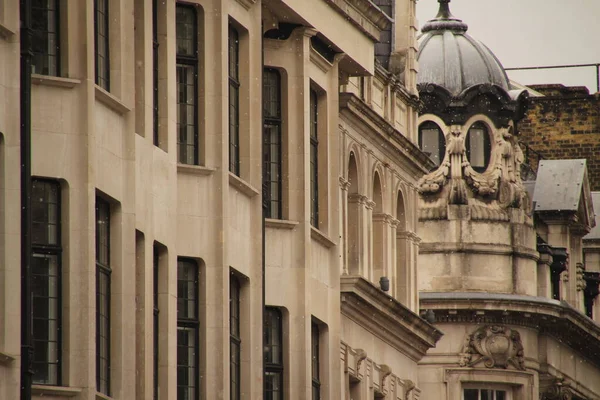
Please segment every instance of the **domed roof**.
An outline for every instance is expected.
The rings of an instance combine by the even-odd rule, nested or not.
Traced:
[[[452,15],[449,10],[449,0],[439,0],[440,8],[436,17],[425,24],[422,29],[423,33],[419,39],[419,49],[417,57],[419,64],[418,84],[436,84],[449,91],[452,96],[458,96],[465,90],[476,85],[489,84],[499,86],[509,93],[510,87],[508,78],[501,63],[486,46],[466,33],[469,26]]]

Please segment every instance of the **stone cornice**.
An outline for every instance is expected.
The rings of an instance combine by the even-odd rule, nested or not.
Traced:
[[[538,330],[542,334],[551,336],[577,351],[591,362],[600,367],[600,326],[592,320],[565,302],[539,297],[509,294],[503,294],[451,292],[420,292],[420,305],[423,310],[432,310],[435,314],[436,323],[456,323],[497,324],[522,326]]]
[[[398,144],[397,147],[390,151],[401,157],[410,160],[407,164],[414,175],[419,177],[428,172],[435,167],[434,162],[420,150],[417,145],[411,142],[407,137],[397,130],[386,120],[372,109],[355,95],[351,93],[340,93],[339,102],[341,111],[347,110],[351,116],[355,117],[362,123],[368,126],[375,134],[388,141],[392,139]]]
[[[474,254],[499,255],[513,255],[537,261],[539,258],[539,254],[536,250],[527,248],[520,246],[503,245],[499,244],[475,243],[451,242],[422,242],[420,249],[420,253],[442,253],[444,252],[453,254],[466,252]]]
[[[392,24],[392,19],[385,14],[382,10],[377,7],[369,0],[325,0],[332,8],[346,18],[352,24],[368,36],[375,41],[379,41],[379,36],[381,31],[389,28]]]
[[[425,354],[428,349],[434,347],[436,343],[441,337],[442,333],[399,302],[386,294],[362,277],[352,276],[341,276],[341,306],[342,314],[355,322],[415,361],[419,361]]]

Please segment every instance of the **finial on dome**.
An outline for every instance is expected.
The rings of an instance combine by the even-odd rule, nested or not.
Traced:
[[[440,2],[439,10],[435,18],[427,22],[422,28],[422,32],[426,32],[436,30],[448,30],[460,32],[466,32],[469,26],[461,20],[453,16],[450,11],[449,6],[450,0],[438,0],[439,4]]]

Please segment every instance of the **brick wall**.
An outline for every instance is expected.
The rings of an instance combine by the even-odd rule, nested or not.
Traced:
[[[544,97],[530,97],[530,107],[526,117],[519,124],[520,139],[524,148],[524,152],[529,154],[529,162],[533,170],[537,170],[537,163],[540,158],[549,159],[572,159],[583,158],[587,159],[588,172],[592,191],[600,191],[600,92],[590,95],[586,87],[566,87],[562,85],[532,85],[528,87],[544,95]]]

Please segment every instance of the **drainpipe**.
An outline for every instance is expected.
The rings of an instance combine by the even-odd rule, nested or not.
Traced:
[[[33,362],[32,329],[32,296],[31,273],[31,77],[32,41],[31,0],[20,0],[20,121],[21,125],[20,134],[21,182],[21,400],[31,400],[32,394]]]
[[[265,218],[266,218],[269,205],[265,196],[267,187],[262,175],[263,165],[261,165],[262,197],[262,272],[262,314],[263,320],[262,329],[264,330],[266,319],[266,259],[265,252],[266,248],[265,231]],[[264,67],[264,23],[261,22],[261,92],[262,94],[262,87]],[[264,127],[264,109],[261,102],[261,118],[262,122],[261,127],[261,159],[264,163]],[[264,358],[265,338],[264,331],[261,335],[262,339],[262,346],[263,352],[261,355],[263,370],[263,395],[264,395],[266,387]]]

